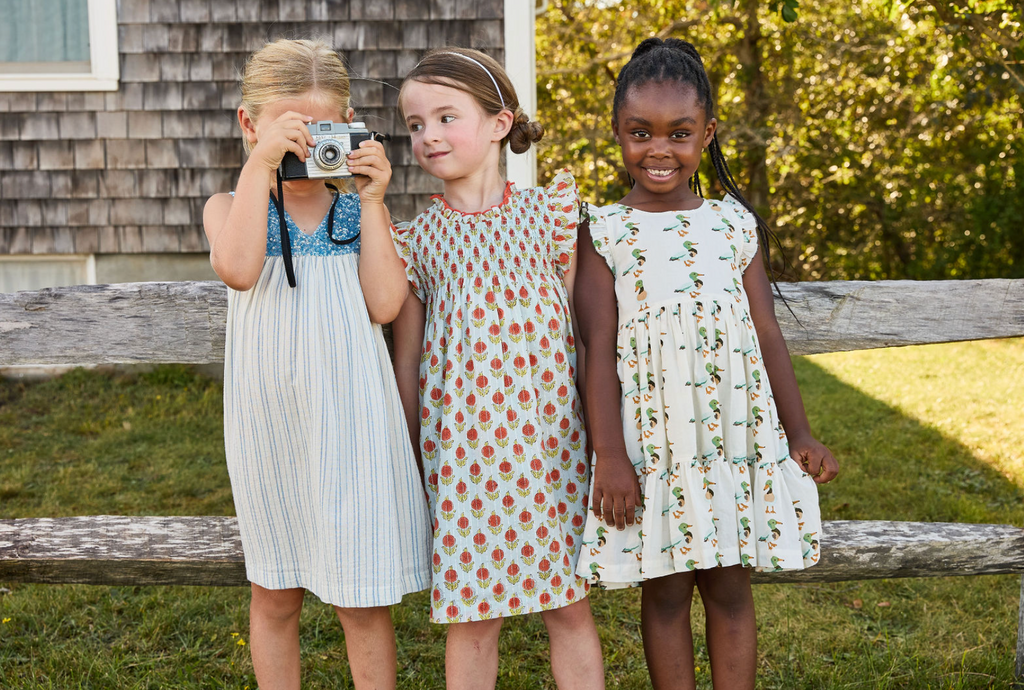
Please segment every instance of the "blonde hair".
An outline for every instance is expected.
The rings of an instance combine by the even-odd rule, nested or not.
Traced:
[[[543,126],[529,118],[520,106],[518,97],[509,77],[501,65],[491,57],[477,50],[447,47],[428,52],[406,77],[402,88],[411,81],[447,86],[466,93],[473,97],[486,114],[495,115],[506,109],[513,113],[513,124],[507,136],[502,140],[501,145],[508,144],[513,153],[522,153],[528,150],[531,144],[540,140],[544,132]],[[401,109],[401,91],[398,103]]]
[[[332,105],[337,104],[344,118],[348,110],[350,99],[350,86],[348,74],[340,55],[321,39],[303,40],[280,39],[265,45],[250,56],[242,69],[240,80],[242,99],[241,105],[253,121],[257,120],[265,106],[277,100],[301,97],[311,93],[323,99]],[[243,145],[247,154],[251,152],[251,145],[243,136]]]

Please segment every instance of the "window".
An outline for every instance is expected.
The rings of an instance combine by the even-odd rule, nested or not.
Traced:
[[[114,90],[118,88],[119,67],[118,58],[116,0],[0,0],[0,86],[0,91],[93,91]]]
[[[0,293],[8,293],[25,290],[37,290],[50,287],[86,284],[95,284],[95,260],[93,256],[73,255],[7,255],[0,257]]]

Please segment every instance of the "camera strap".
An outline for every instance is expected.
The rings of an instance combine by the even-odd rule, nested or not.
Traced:
[[[330,183],[325,181],[325,186],[333,190],[334,198],[330,211],[327,224],[327,234],[332,243],[340,246],[344,246],[353,243],[360,235],[360,231],[358,228],[355,234],[348,238],[336,239],[333,234],[333,230],[335,211],[336,206],[340,197],[340,190]]]
[[[283,179],[279,169],[277,175],[277,196],[270,195],[277,211],[279,220],[282,255],[289,287],[296,288],[296,282],[292,257],[290,237],[285,216],[283,201]],[[342,246],[350,244],[360,237],[360,232],[357,228],[356,233],[350,237],[336,240],[333,233],[334,221],[337,204],[340,197],[340,191],[334,186],[325,181],[325,186],[332,190],[333,198],[327,220],[327,234],[332,243]]]
[[[283,197],[283,179],[279,168],[277,175],[277,197],[270,196],[275,205],[278,213],[282,253],[288,283],[291,288],[296,288],[296,283],[292,259],[290,237],[288,230],[284,212]]]

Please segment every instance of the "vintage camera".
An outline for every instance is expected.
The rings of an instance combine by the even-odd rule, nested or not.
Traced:
[[[347,170],[346,161],[348,153],[358,148],[361,142],[368,140],[384,141],[389,139],[388,135],[369,131],[362,122],[340,123],[329,121],[320,121],[306,125],[316,143],[304,162],[300,160],[296,154],[290,152],[285,154],[279,169],[283,180],[304,179],[323,179],[350,177],[354,175]]]

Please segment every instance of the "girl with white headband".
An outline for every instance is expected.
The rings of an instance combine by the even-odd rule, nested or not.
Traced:
[[[503,178],[500,162],[504,145],[521,154],[543,135],[543,128],[523,112],[507,74],[495,60],[478,51],[447,48],[429,53],[407,76],[398,103],[411,136],[414,156],[422,169],[443,181],[443,194],[409,224],[395,229],[395,240],[412,289],[394,326],[396,374],[411,433],[423,466],[433,524],[431,621],[449,624],[446,660],[448,689],[495,687],[498,670],[498,639],[503,617],[539,612],[550,634],[552,672],[559,689],[604,687],[600,644],[589,606],[587,580],[576,575],[590,479],[580,402],[575,383],[576,352],[571,316],[578,208],[577,184],[568,172],[559,173],[547,187],[519,190]]]

